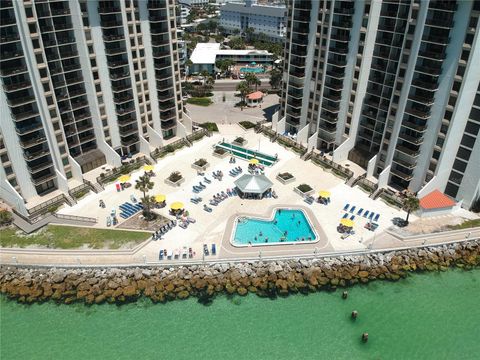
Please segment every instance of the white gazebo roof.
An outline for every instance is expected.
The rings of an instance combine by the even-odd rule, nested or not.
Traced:
[[[245,174],[238,179],[234,183],[240,190],[241,192],[245,193],[249,193],[262,194],[270,188],[272,187],[273,183],[264,175],[257,175]]]

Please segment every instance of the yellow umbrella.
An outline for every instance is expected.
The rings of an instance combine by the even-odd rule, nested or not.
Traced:
[[[346,218],[342,218],[340,221],[341,224],[347,227],[352,227],[354,226],[354,222],[351,220]]]
[[[319,193],[319,196],[323,198],[329,198],[331,194],[330,192],[325,190],[321,190]]]
[[[149,171],[153,171],[154,167],[153,165],[145,165],[143,168],[143,170],[149,172]]]
[[[164,202],[166,200],[166,196],[162,194],[157,195],[155,197],[155,201],[161,203],[159,202]]]
[[[255,158],[251,158],[253,159],[250,159],[249,163],[255,165],[259,164],[259,160]]]
[[[175,202],[171,204],[171,209],[174,210],[179,210],[184,208],[184,204],[181,202]]]
[[[119,177],[118,181],[122,183],[128,182],[130,180],[130,176],[128,175],[123,175]]]

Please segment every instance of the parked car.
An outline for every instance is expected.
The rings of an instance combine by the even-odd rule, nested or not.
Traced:
[[[238,78],[237,74],[232,74],[232,79],[238,79]]]
[[[239,73],[239,79],[245,79],[245,74],[241,73],[240,75]]]

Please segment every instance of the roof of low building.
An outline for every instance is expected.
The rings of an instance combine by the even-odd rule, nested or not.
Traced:
[[[262,194],[270,188],[272,187],[273,183],[264,175],[259,175],[245,174],[238,179],[234,183],[240,190],[241,192],[245,193],[249,193]]]
[[[256,91],[256,92],[251,93],[247,95],[247,99],[252,100],[257,100],[263,98],[264,93],[260,91]]]
[[[430,210],[433,209],[439,209],[452,207],[456,205],[456,202],[452,199],[438,190],[434,190],[419,200],[419,204],[422,209]]]
[[[246,6],[241,3],[228,3],[221,7],[221,12],[226,11],[234,12],[238,12],[244,14],[258,15],[276,17],[283,17],[287,15],[286,7],[274,6],[270,6],[254,5],[250,7]]]
[[[274,54],[272,54],[265,50],[255,50],[257,49],[243,50],[220,49],[220,43],[198,43],[192,53],[190,59],[193,64],[214,64],[216,60],[216,55],[231,56],[260,55],[270,56]]]

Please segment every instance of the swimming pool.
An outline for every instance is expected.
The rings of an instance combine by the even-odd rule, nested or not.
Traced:
[[[254,157],[258,159],[260,163],[266,166],[270,166],[278,160],[277,158],[263,153],[247,149],[243,147],[238,146],[224,142],[223,142],[216,145],[216,146],[225,150],[229,151],[232,155],[237,156],[246,160],[249,160]]]
[[[272,219],[263,219],[251,217],[241,217],[236,219],[232,243],[235,246],[247,246],[270,245],[292,243],[309,243],[317,241],[317,237],[306,215],[302,210],[294,209],[276,209]]]
[[[242,67],[241,69],[240,67],[240,72],[249,73],[263,73],[264,71],[264,69],[260,67],[250,68],[246,67]]]

